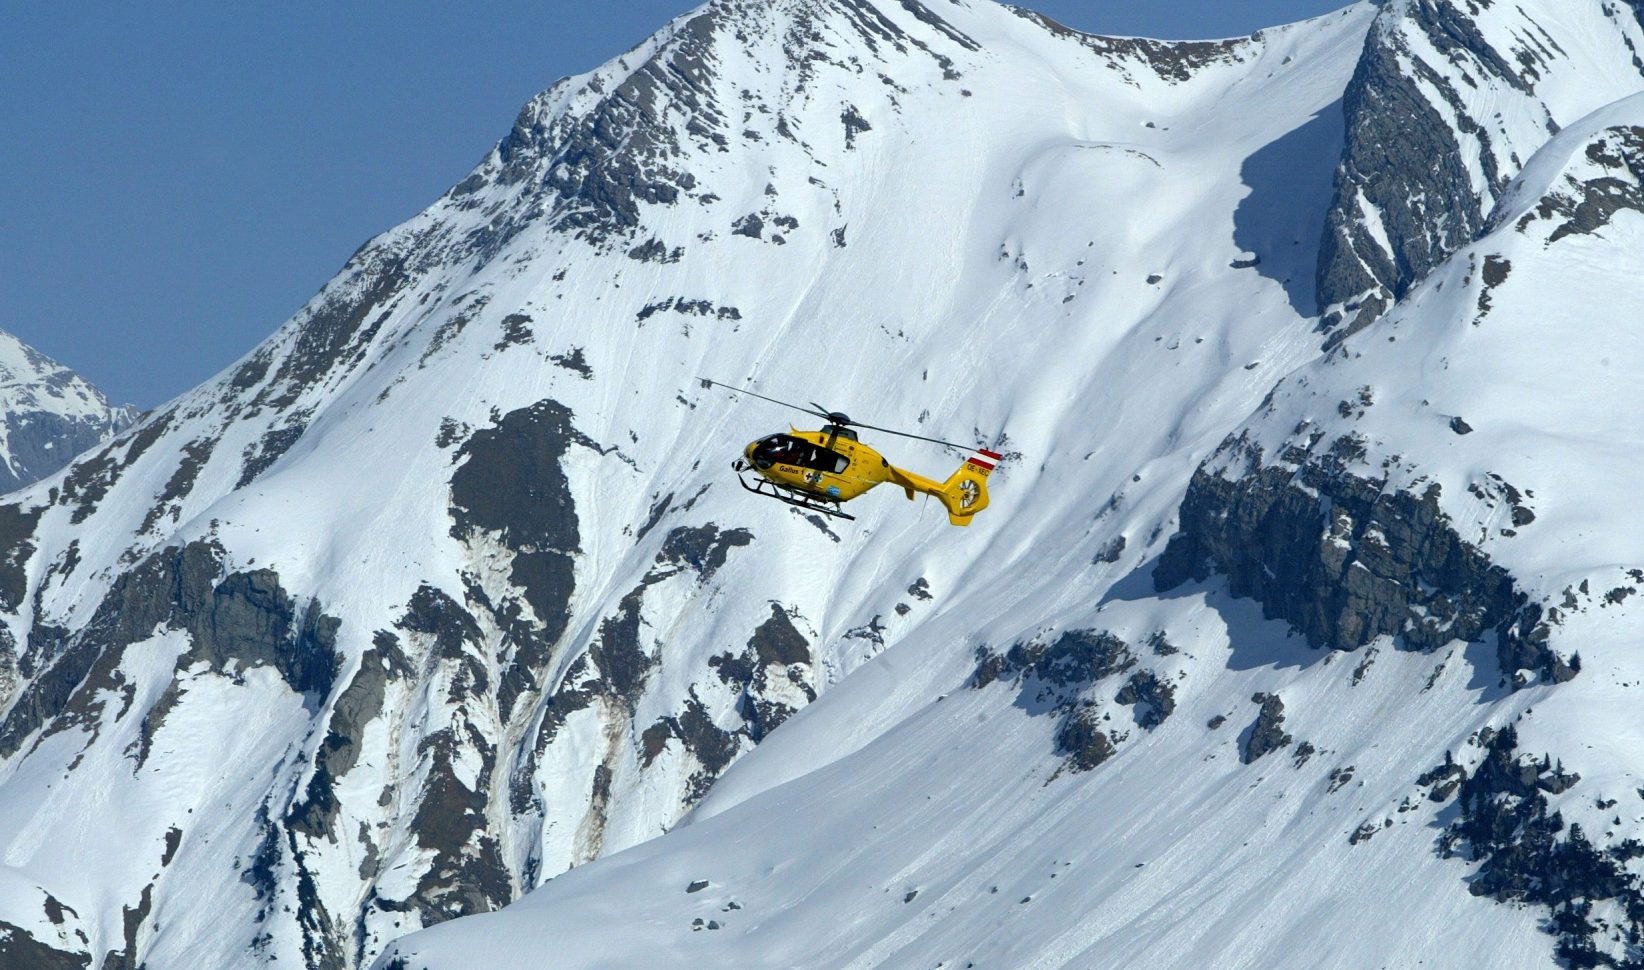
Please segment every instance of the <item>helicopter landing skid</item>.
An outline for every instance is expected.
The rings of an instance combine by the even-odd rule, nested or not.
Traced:
[[[827,516],[854,521],[856,517],[841,511],[839,501],[824,499],[812,494],[778,485],[762,477],[756,478],[755,484],[750,485],[740,469],[736,469],[739,483],[744,489],[755,494],[774,499],[794,507],[816,512]]]

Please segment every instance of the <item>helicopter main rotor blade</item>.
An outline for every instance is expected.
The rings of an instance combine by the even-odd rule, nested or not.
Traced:
[[[736,393],[745,394],[826,419],[830,416],[826,412],[816,411],[784,401],[773,398],[742,388],[703,378],[698,378],[705,385],[717,386]]]
[[[853,426],[869,430],[885,433],[936,444],[966,452],[971,452],[979,450],[980,446],[966,445],[881,427],[853,422]]]
[[[815,410],[770,397],[742,388],[703,378],[699,378],[705,386],[716,386],[724,388],[735,393],[742,393],[822,418],[831,422],[835,419],[835,413],[826,411],[821,405],[813,403]],[[877,426],[869,425],[847,419],[844,423],[850,426],[926,442],[966,452],[978,451],[981,446],[967,445]]]

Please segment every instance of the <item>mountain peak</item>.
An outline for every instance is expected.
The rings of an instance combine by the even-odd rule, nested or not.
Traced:
[[[1627,868],[1644,824],[1618,808],[1639,783],[1628,736],[1640,588],[1631,422],[1644,194],[1635,104],[1581,121],[1582,105],[1629,86],[1630,12],[1606,3],[1360,5],[1244,39],[1183,43],[1092,37],[994,3],[716,2],[677,19],[631,52],[536,96],[474,173],[422,213],[367,243],[291,321],[236,364],[0,509],[0,921],[75,964],[342,968],[579,965],[1217,966],[1538,966],[1584,941],[1620,963],[1644,890]],[[965,530],[896,491],[862,495],[836,520],[749,495],[729,466],[746,445],[807,417],[702,385],[705,376],[940,440],[983,442],[1001,455],[988,510]],[[885,460],[940,481],[963,458],[861,426]],[[1337,305],[1318,315],[1306,292],[1322,249]],[[53,838],[67,831],[120,831],[118,841]]]
[[[128,426],[138,416],[134,408],[112,406],[103,393],[68,368],[48,358],[7,331],[0,331],[0,412],[4,422],[0,429],[0,492],[10,492],[56,473],[77,455]]]

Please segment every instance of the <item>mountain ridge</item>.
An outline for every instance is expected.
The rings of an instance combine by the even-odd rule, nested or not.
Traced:
[[[1556,293],[1596,293],[1563,254],[1610,260],[1632,233],[1626,127],[1525,156],[1558,192],[1463,180],[1476,208],[1510,204],[1550,224],[1440,240],[1400,304],[1331,329],[1307,292],[1348,198],[1374,98],[1334,113],[1383,32],[1423,35],[1437,4],[1366,5],[1230,42],[1095,39],[995,4],[715,1],[611,63],[539,94],[478,168],[425,212],[367,243],[290,323],[232,367],[54,478],[10,498],[0,617],[21,682],[0,698],[1,919],[80,964],[169,966],[275,960],[325,968],[539,962],[547,944],[569,966],[626,954],[635,961],[925,965],[943,954],[1016,966],[1178,954],[1182,966],[1302,958],[1346,932],[1343,966],[1461,952],[1531,967],[1630,927],[1610,910],[1567,915],[1576,897],[1513,890],[1559,859],[1609,866],[1627,831],[1575,806],[1627,778],[1626,755],[1581,756],[1569,713],[1630,668],[1614,644],[1632,606],[1585,591],[1551,624],[1562,583],[1609,574],[1590,561],[1549,585],[1512,552],[1592,510],[1532,463],[1492,479],[1455,456],[1512,452],[1511,428],[1550,431],[1470,384],[1430,383],[1478,405],[1421,406],[1395,381],[1404,348],[1483,335],[1485,375],[1534,311],[1567,320],[1523,288],[1532,276]],[[785,418],[698,386],[703,373],[1007,452],[989,513],[966,531],[889,495],[862,499],[853,529],[750,503],[716,463]],[[1620,56],[1639,28],[1584,2],[1557,46]],[[1217,477],[1254,506],[1297,479],[1310,497],[1279,516],[1218,516]],[[1259,577],[1320,558],[1310,597],[1289,609]],[[1534,820],[1535,843],[1490,842],[1494,803]],[[1559,927],[1467,892],[1472,871],[1492,873],[1496,895],[1554,911]],[[1580,819],[1598,857],[1543,822]],[[1612,409],[1627,368],[1581,398]],[[1435,214],[1416,210],[1401,238],[1431,241]],[[120,828],[118,848],[52,837]],[[1573,765],[1530,772],[1523,760],[1554,751]],[[1389,920],[1418,929],[1403,941],[1370,931]],[[1318,902],[1251,909],[1244,898]],[[1442,831],[1465,861],[1433,852]],[[1426,505],[1420,475],[1445,480]]]

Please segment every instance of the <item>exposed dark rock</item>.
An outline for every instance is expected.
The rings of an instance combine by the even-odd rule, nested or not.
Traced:
[[[226,670],[232,661],[243,667],[267,664],[274,667],[294,690],[321,698],[329,694],[337,669],[336,636],[341,620],[324,615],[315,603],[302,610],[280,585],[278,575],[271,570],[229,573],[212,591],[200,614],[184,615],[194,646],[179,664],[205,660],[216,670]],[[183,609],[188,609],[188,590],[181,597]]]
[[[177,851],[180,846],[182,835],[182,830],[172,825],[164,835],[165,844],[161,859],[161,867],[169,866]]]
[[[760,664],[810,664],[812,660],[808,641],[793,625],[787,613],[774,603],[771,607],[771,616],[756,628],[748,644],[753,651]]]
[[[590,673],[589,658],[586,654],[576,660],[559,688],[543,702],[542,713],[537,735],[535,749],[539,752],[556,738],[558,732],[570,715],[587,708],[594,702],[595,694],[587,682]]]
[[[1164,591],[1218,573],[1227,576],[1232,595],[1259,600],[1266,618],[1286,620],[1316,647],[1355,651],[1381,636],[1391,636],[1405,649],[1432,650],[1456,639],[1477,641],[1493,631],[1503,670],[1532,669],[1555,683],[1573,676],[1568,665],[1548,648],[1540,607],[1531,604],[1507,572],[1461,538],[1439,507],[1439,487],[1434,483],[1421,494],[1386,489],[1383,482],[1351,474],[1339,448],[1321,456],[1300,453],[1297,464],[1264,465],[1259,450],[1240,439],[1230,439],[1220,453],[1245,456],[1248,471],[1234,480],[1203,469],[1195,473],[1180,511],[1180,531],[1171,540],[1154,573],[1155,588]]]
[[[873,130],[872,126],[858,111],[853,105],[846,105],[841,114],[841,121],[844,125],[845,135],[845,146],[847,150],[854,148],[857,135]]]
[[[301,437],[306,429],[306,415],[300,413],[291,417],[283,426],[268,430],[256,445],[248,446],[242,456],[242,473],[235,487],[242,488],[249,484],[281,458]]]
[[[588,364],[582,347],[574,347],[569,351],[563,354],[549,356],[549,360],[556,365],[579,374],[586,380],[590,380],[594,377],[592,367]]]
[[[1164,631],[1157,631],[1148,638],[1148,644],[1155,656],[1166,657],[1181,653],[1180,649],[1169,641]]]
[[[399,679],[409,672],[393,636],[379,636],[376,645],[364,654],[358,670],[334,703],[326,734],[315,756],[315,768],[303,798],[294,804],[286,820],[288,825],[312,838],[324,835],[335,842],[337,838],[335,820],[339,806],[335,789],[338,780],[355,766],[359,755],[359,745],[366,726],[381,714],[389,681]]]
[[[1145,729],[1153,729],[1160,725],[1175,709],[1174,687],[1149,670],[1134,673],[1115,697],[1117,703],[1133,707],[1133,715],[1138,725]]]
[[[1111,564],[1119,561],[1127,545],[1127,541],[1125,536],[1120,535],[1106,542],[1096,553],[1092,561],[1093,563],[1104,563]]]
[[[273,667],[292,689],[318,699],[329,695],[336,670],[335,636],[340,620],[325,615],[316,602],[300,607],[281,586],[277,575],[269,570],[238,572],[217,579],[223,566],[219,548],[196,541],[180,549],[174,547],[157,552],[119,576],[85,627],[71,638],[54,663],[31,681],[0,727],[0,754],[10,755],[38,727],[67,712],[73,719],[89,722],[92,711],[100,708],[99,694],[108,691],[130,698],[131,689],[118,675],[119,658],[126,646],[146,639],[161,625],[188,632],[192,646],[178,662],[178,672],[202,660],[218,672],[264,665]]]
[[[1077,41],[1100,56],[1117,64],[1132,61],[1143,65],[1163,81],[1178,83],[1189,81],[1203,67],[1221,63],[1242,63],[1256,51],[1248,38],[1205,41],[1164,41],[1141,38],[1108,37],[1075,31],[1042,14],[1020,7],[1010,7],[1012,12],[1043,27],[1058,36]]]
[[[1241,761],[1248,765],[1265,755],[1290,744],[1293,738],[1283,730],[1284,706],[1281,699],[1275,695],[1258,693],[1252,697],[1252,702],[1260,705],[1260,710],[1255,721],[1244,738],[1241,747]]]
[[[737,321],[742,319],[742,313],[738,308],[729,306],[719,306],[707,299],[690,299],[682,297],[670,297],[646,305],[636,315],[636,320],[642,324],[658,313],[669,311],[682,315]],[[758,221],[757,217],[749,216],[752,220]],[[757,239],[758,233],[751,233]]]
[[[1065,631],[1052,643],[1032,642],[1014,644],[1001,655],[984,647],[977,650],[977,665],[969,681],[974,690],[1003,679],[1015,683],[1018,693],[1016,704],[1032,714],[1056,714],[1062,717],[1056,733],[1056,751],[1068,758],[1068,765],[1076,771],[1090,770],[1115,753],[1113,739],[1100,729],[1101,712],[1082,696],[1098,682],[1131,668],[1137,663],[1126,643],[1106,631]],[[1142,703],[1139,693],[1134,703]]]
[[[71,524],[79,524],[89,517],[123,473],[165,434],[175,416],[175,411],[166,411],[106,445],[94,455],[78,462],[64,478],[58,503],[65,506],[72,504],[76,507],[70,517]]]
[[[1111,675],[1128,669],[1136,663],[1126,642],[1104,631],[1066,631],[1048,645],[1039,642],[1019,643],[1012,646],[1002,655],[984,649],[978,650],[978,664],[970,682],[974,688],[984,687],[996,680],[1009,678],[1018,682],[1025,692],[1034,691],[1036,700],[1065,694],[1069,689],[1077,691]]]
[[[1450,429],[1458,435],[1466,435],[1471,433],[1474,429],[1460,416],[1451,417],[1449,424]]]
[[[0,966],[17,970],[85,970],[91,965],[91,956],[86,953],[72,953],[54,948],[36,939],[22,928],[0,919]]]
[[[1477,875],[1469,884],[1469,892],[1499,901],[1546,906],[1553,916],[1546,928],[1558,938],[1558,953],[1570,966],[1644,967],[1644,881],[1628,870],[1627,862],[1644,852],[1644,846],[1629,840],[1605,848],[1595,844],[1579,825],[1567,825],[1561,813],[1551,810],[1547,795],[1566,791],[1580,780],[1547,757],[1532,759],[1519,754],[1517,731],[1509,725],[1498,732],[1484,731],[1478,739],[1485,752],[1482,762],[1460,782],[1457,803],[1458,815],[1439,841],[1441,856],[1459,855],[1477,864]],[[1422,776],[1453,785],[1457,767],[1448,762]],[[1614,901],[1609,918],[1600,921],[1593,913],[1593,903]]]
[[[419,368],[425,367],[446,346],[462,334],[469,324],[473,322],[490,302],[490,296],[482,293],[470,292],[454,298],[452,311],[442,323],[435,329],[419,359]]]
[[[731,549],[748,545],[753,541],[753,534],[742,527],[721,532],[715,524],[710,523],[702,526],[675,528],[669,532],[658,555],[658,562],[689,567],[698,573],[703,584],[708,582],[725,563]]]
[[[168,512],[174,512],[173,505],[185,499],[192,489],[199,472],[210,459],[216,444],[216,438],[205,438],[192,441],[183,446],[183,456],[178,466],[145,516],[140,531],[151,531]]]
[[[1540,200],[1534,213],[1521,219],[1516,228],[1522,232],[1533,220],[1561,219],[1548,238],[1549,245],[1569,236],[1593,234],[1608,226],[1619,211],[1644,212],[1644,127],[1624,126],[1609,129],[1589,143],[1585,150],[1585,159],[1607,171],[1604,175],[1573,184],[1567,183]]]
[[[27,564],[37,548],[32,540],[43,508],[25,510],[20,504],[0,505],[0,609],[16,614],[27,596]]]
[[[452,418],[448,417],[442,420],[435,441],[436,445],[440,448],[448,448],[464,440],[471,431],[467,425]]]
[[[1381,830],[1382,824],[1375,822],[1364,822],[1348,837],[1349,845],[1358,845],[1368,841]]]
[[[589,655],[597,665],[603,677],[604,685],[609,692],[630,706],[637,702],[638,695],[656,661],[648,654],[639,641],[644,584],[623,597],[616,615],[608,617],[601,622],[598,640],[589,650]]]
[[[1441,52],[1461,49],[1494,79],[1518,87],[1517,74],[1480,35],[1468,15],[1455,4],[1423,2],[1401,12],[1383,11],[1382,18],[1408,18],[1401,26],[1372,30],[1345,94],[1346,142],[1319,256],[1317,279],[1317,306],[1342,308],[1324,321],[1327,328],[1352,313],[1348,331],[1360,330],[1483,228],[1489,198],[1481,199],[1469,175],[1461,140],[1476,143],[1485,178],[1494,192],[1500,192],[1514,173],[1497,172],[1489,136],[1461,107],[1461,96],[1445,77],[1419,57],[1411,57],[1402,30],[1423,33]],[[1361,210],[1373,208],[1392,251],[1384,249]],[[1459,132],[1431,98],[1437,96],[1462,126]]]
[[[1068,713],[1058,729],[1056,737],[1057,752],[1065,756],[1071,768],[1076,772],[1091,770],[1108,760],[1115,752],[1115,747],[1108,735],[1101,730],[1095,707],[1078,707]]]
[[[266,408],[277,413],[288,410],[305,393],[324,382],[326,376],[362,360],[368,346],[386,322],[393,304],[417,277],[410,267],[409,242],[392,237],[365,245],[351,257],[341,276],[297,317],[295,336],[275,372],[251,400],[250,409]],[[268,366],[254,358],[252,372],[237,374],[235,381],[252,379],[256,370]]]
[[[1495,254],[1491,254],[1486,257],[1482,272],[1482,277],[1485,288],[1490,289],[1501,286],[1508,278],[1512,268],[1511,262],[1503,257]]]
[[[659,239],[653,237],[627,251],[627,257],[640,262],[663,264],[677,263],[684,256],[684,248],[675,246],[671,248]]]
[[[47,917],[54,925],[61,926],[65,923],[65,914],[71,914],[78,918],[78,912],[64,905],[55,897],[47,894],[44,901],[43,909]]]
[[[554,227],[597,244],[633,233],[641,223],[641,206],[672,205],[698,186],[683,158],[688,145],[712,151],[727,144],[728,112],[718,101],[709,77],[717,60],[715,46],[724,10],[710,7],[682,25],[674,37],[607,92],[592,110],[575,114],[557,115],[558,87],[537,97],[522,110],[512,130],[495,151],[494,179],[506,185],[541,185],[543,210],[555,212]],[[522,213],[504,225],[478,230],[472,244],[483,251],[495,251],[533,218]],[[682,131],[675,129],[675,118],[686,118]]]
[[[548,400],[506,414],[492,427],[476,431],[457,453],[461,463],[451,480],[453,537],[464,541],[482,530],[497,533],[510,548],[573,550],[578,548],[578,522],[560,462],[572,438],[571,411],[554,401]]]
[[[493,350],[502,351],[509,347],[529,342],[534,338],[531,327],[532,319],[528,314],[514,313],[504,317],[501,322],[502,332]]]
[[[580,549],[579,522],[561,459],[578,435],[571,423],[572,412],[550,399],[500,416],[493,426],[475,431],[456,453],[460,463],[451,480],[451,536],[470,543],[483,535],[495,536],[512,554],[508,588],[490,596],[471,588],[469,597],[489,609],[515,650],[513,662],[503,670],[499,699],[505,718],[520,695],[538,689],[552,650],[564,634],[570,600],[575,591],[574,556]]]
[[[143,887],[137,906],[121,906],[124,947],[119,950],[110,950],[103,959],[100,970],[139,970],[141,964],[136,939],[138,931],[151,914],[153,905],[153,883]]]
[[[1429,788],[1429,797],[1432,801],[1441,803],[1447,801],[1467,778],[1467,773],[1463,767],[1455,762],[1451,753],[1447,751],[1445,762],[1419,776],[1417,780],[1418,785]]]
[[[680,714],[663,719],[653,726],[663,728],[668,735],[678,739],[700,767],[689,779],[686,795],[686,803],[693,803],[701,798],[726,767],[737,757],[741,750],[741,733],[726,730],[715,724],[693,690]]]
[[[737,710],[744,721],[743,733],[756,744],[795,713],[796,709],[786,702],[771,699],[772,677],[781,677],[789,687],[797,688],[809,701],[817,696],[810,682],[810,666],[813,662],[808,641],[793,625],[788,613],[773,602],[771,616],[757,627],[740,655],[725,653],[709,659],[709,663],[723,683],[740,688]]]
[[[447,725],[421,739],[417,749],[419,765],[412,775],[422,779],[410,828],[421,848],[434,854],[411,896],[400,903],[418,912],[424,926],[458,916],[495,910],[513,899],[512,879],[495,840],[489,833],[485,811],[497,764],[496,749],[463,712],[490,689],[481,630],[467,610],[446,594],[426,584],[416,592],[397,626],[434,660],[454,668],[447,696],[457,714]],[[345,720],[368,719],[381,700],[376,695],[401,665],[399,647],[390,636],[379,634],[375,642],[380,665],[369,672],[364,664],[352,685],[359,688],[339,710]],[[328,801],[310,789],[312,809],[304,820],[306,829],[326,830]],[[357,754],[348,743],[330,749],[325,764],[333,770],[348,768]],[[333,714],[339,736],[351,730]]]
[[[4,428],[7,456],[0,464],[0,494],[16,490],[56,473],[76,457],[123,430],[132,423],[133,411],[110,408],[101,416],[69,417],[49,410],[49,399],[55,391],[76,392],[75,384],[85,387],[71,372],[61,370],[39,382],[39,389],[48,400],[35,408],[24,407],[0,415]]]

